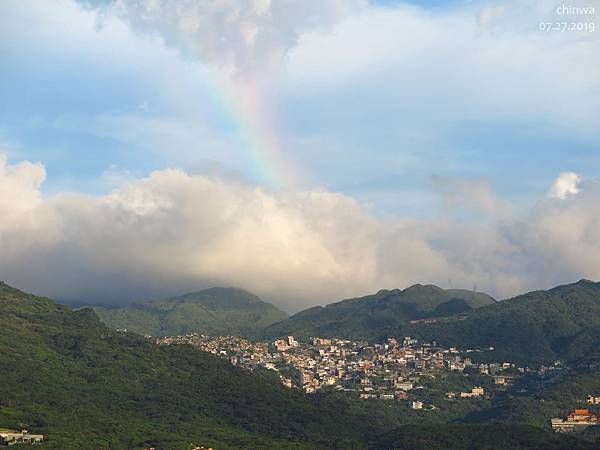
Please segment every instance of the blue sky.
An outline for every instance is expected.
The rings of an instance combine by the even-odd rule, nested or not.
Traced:
[[[561,172],[574,172],[584,181],[596,181],[600,168],[600,33],[597,14],[575,19],[595,23],[596,31],[540,32],[539,22],[564,20],[555,13],[560,2],[545,0],[532,1],[340,1],[224,2],[220,9],[184,0],[178,9],[159,0],[154,11],[128,1],[97,4],[62,0],[39,2],[14,0],[0,3],[0,151],[11,166],[26,161],[44,164],[45,180],[38,188],[48,200],[68,192],[103,196],[166,168],[264,188],[271,193],[322,192],[346,196],[375,217],[391,221],[447,218],[469,223],[486,219],[470,199],[454,203],[449,209],[446,187],[472,183],[523,215],[538,207]],[[274,170],[284,175],[295,171],[300,177],[275,188],[252,165],[252,153],[239,138],[238,119],[223,107],[223,97],[242,103],[250,91],[257,104],[263,133],[278,138],[282,162]],[[587,6],[595,2],[576,1],[569,4]],[[243,87],[224,94],[228,86]]]
[[[465,33],[444,44],[444,34],[465,17],[474,20],[486,6],[481,2],[414,2],[413,10],[398,1],[377,3],[335,19],[326,31],[313,32],[304,49],[301,40],[285,49],[288,56],[275,64],[273,90],[275,114],[285,151],[309,174],[310,184],[364,198],[385,213],[429,214],[429,176],[486,177],[503,194],[518,202],[530,202],[541,194],[561,171],[572,170],[592,177],[600,168],[599,137],[591,116],[581,117],[582,123],[566,124],[561,120],[579,108],[598,114],[597,83],[589,94],[570,85],[580,82],[582,70],[598,70],[597,63],[590,62],[597,34],[542,37],[535,30],[513,36],[520,27],[510,13],[511,3],[494,30],[475,30],[476,45],[527,45],[527,40],[552,40],[557,49],[552,51],[554,61],[520,61],[514,71],[501,67],[511,60],[502,54],[484,68],[486,53],[475,48],[467,61],[461,61],[461,47],[472,37]],[[99,193],[111,188],[103,175],[114,170],[141,175],[169,165],[190,170],[232,172],[253,183],[262,183],[244,167],[244,152],[228,134],[227,118],[220,117],[198,73],[201,65],[215,63],[191,57],[172,43],[164,44],[158,32],[131,32],[125,19],[105,19],[104,26],[94,14],[62,1],[53,6],[35,7],[27,2],[3,2],[2,54],[0,130],[3,147],[12,161],[27,159],[44,162],[48,175],[44,188],[48,192],[71,190]],[[412,46],[411,33],[418,40],[428,25],[440,34],[417,46],[436,55],[394,55],[394,50]],[[350,33],[355,29],[363,33],[354,37],[364,43],[359,64],[350,63],[352,49],[330,35]],[[342,69],[337,73],[317,67],[326,59],[336,66],[336,54],[305,55],[320,42],[330,43],[332,51],[339,50]],[[589,40],[589,49],[571,57],[574,67],[552,67],[559,55],[579,40]],[[304,82],[289,72],[289,65],[317,64]],[[531,87],[539,92],[511,103],[512,83],[524,93]],[[387,54],[375,54],[369,62],[369,45],[377,46],[388,40]],[[534,16],[534,9],[551,11],[554,2],[539,2],[524,10]],[[369,28],[379,20],[390,34],[369,33]],[[425,200],[420,207],[401,193],[411,192]],[[541,88],[534,85],[547,69],[550,82]],[[444,63],[459,68],[449,70],[455,79],[444,79]],[[546,101],[550,97],[564,98],[571,103],[557,105]],[[396,28],[394,14],[399,24],[418,28],[414,31]],[[500,90],[497,98],[481,99],[484,94]],[[133,124],[155,130],[131,130]],[[476,88],[468,86],[478,76]],[[502,97],[503,89],[509,97],[504,103]],[[120,127],[131,129],[127,137]],[[577,95],[586,102],[579,107]],[[547,51],[547,43],[536,44]],[[397,201],[388,201],[397,192]]]

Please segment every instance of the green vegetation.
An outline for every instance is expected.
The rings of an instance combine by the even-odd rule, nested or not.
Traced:
[[[558,436],[546,433],[535,427],[521,425],[511,426],[494,424],[482,425],[475,427],[467,425],[447,424],[426,425],[420,424],[415,426],[405,426],[385,434],[377,440],[375,445],[380,448],[408,450],[498,450],[502,449],[521,450],[561,450],[568,449],[573,450],[596,449],[598,444],[593,442],[586,442],[571,436]]]
[[[137,335],[113,331],[105,327],[90,309],[72,311],[47,299],[25,294],[5,285],[0,285],[0,408],[0,426],[19,429],[22,425],[48,436],[45,449],[133,449],[151,445],[168,450],[188,448],[191,442],[223,449],[234,448],[328,448],[344,442],[343,448],[361,445],[368,427],[356,417],[348,416],[337,401],[316,397],[309,399],[300,392],[286,389],[271,377],[233,367],[220,359],[187,346],[158,347]]]
[[[432,323],[414,324],[396,331],[445,344],[463,347],[495,347],[495,351],[484,353],[487,358],[498,361],[507,360],[532,365],[551,362],[560,358],[574,361],[600,357],[598,346],[600,335],[600,284],[583,280],[573,284],[561,286],[545,291],[536,291],[470,311],[467,316],[456,316]]]
[[[48,299],[25,294],[0,282],[0,428],[25,429],[48,436],[43,448],[61,450],[139,449],[149,446],[167,450],[188,449],[191,443],[222,449],[363,449],[486,448],[498,450],[518,448],[562,448],[579,449],[596,448],[600,442],[595,434],[585,438],[562,437],[546,431],[549,417],[565,412],[589,392],[599,392],[600,380],[596,369],[574,372],[560,383],[537,392],[531,397],[508,395],[495,401],[485,400],[446,401],[433,391],[434,384],[454,389],[468,386],[456,375],[425,383],[421,393],[410,393],[439,406],[435,411],[413,411],[403,401],[359,401],[354,396],[333,392],[308,396],[281,386],[275,373],[268,371],[247,372],[211,355],[183,345],[159,347],[135,334],[115,331],[102,324],[91,309],[73,311]]]
[[[262,335],[272,338],[291,334],[302,337],[311,336],[357,338],[376,338],[390,334],[408,325],[411,320],[416,320],[468,312],[476,308],[495,303],[494,299],[485,294],[466,290],[445,290],[435,286],[418,284],[403,290],[382,290],[375,294],[364,297],[345,300],[322,307],[315,307],[298,313],[286,320],[275,324],[266,329]]]
[[[316,307],[298,313],[288,319],[268,327],[263,334],[270,338],[288,335],[305,336],[323,336],[376,339],[387,337],[410,336],[451,346],[466,348],[495,347],[495,351],[477,354],[473,356],[496,361],[506,360],[523,364],[536,365],[563,359],[575,362],[600,360],[600,284],[583,280],[577,283],[562,286],[546,291],[535,291],[507,300],[496,302],[483,294],[475,295],[469,291],[446,291],[434,286],[415,285],[405,290],[381,291],[371,296],[343,301],[323,307]]]
[[[233,288],[214,288],[167,299],[135,303],[123,308],[114,308],[94,307],[94,309],[104,323],[115,329],[123,329],[143,335],[148,334],[155,336],[178,335],[194,332],[211,335],[236,335],[246,337],[256,337],[259,331],[272,324],[287,318],[287,314],[281,311],[271,304],[264,302],[256,296],[244,290]]]

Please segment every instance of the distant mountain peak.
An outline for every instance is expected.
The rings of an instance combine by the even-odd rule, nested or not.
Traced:
[[[403,290],[402,292],[421,291],[443,291],[443,289],[435,285],[431,284],[422,284],[418,283],[410,286]]]
[[[200,303],[209,308],[221,308],[227,306],[234,306],[268,304],[256,295],[246,290],[234,287],[215,287],[171,297],[142,303],[161,303],[173,301],[182,302],[195,302]]]
[[[231,292],[242,293],[257,297],[256,295],[247,290],[238,287],[232,286],[217,286],[209,288],[208,288],[197,291],[194,292],[197,293],[201,293],[222,292]]]
[[[397,330],[411,321],[437,316],[445,316],[467,312],[478,307],[495,303],[494,299],[486,294],[463,290],[446,290],[434,285],[415,284],[405,289],[383,289],[374,294],[356,298],[347,299],[332,303],[324,307],[313,307],[298,313],[288,319],[270,326],[264,333],[270,337],[292,334],[316,336],[359,337],[367,337]]]
[[[600,288],[600,283],[587,279],[580,279],[579,281],[572,283],[557,286],[553,288],[548,290],[548,292],[567,291],[576,290],[580,288],[584,288],[585,289],[590,288],[594,289],[596,288]],[[544,292],[543,290],[541,291],[532,291],[535,292]]]
[[[262,328],[287,318],[287,314],[248,291],[234,287],[214,287],[173,297],[135,303],[126,307],[113,309],[96,308],[96,312],[105,323],[114,328],[124,328],[142,334],[149,334],[157,336],[184,334],[192,332],[213,335],[231,334],[252,337]]]

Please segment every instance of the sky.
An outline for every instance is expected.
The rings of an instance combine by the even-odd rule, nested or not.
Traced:
[[[499,298],[587,278],[600,281],[600,2],[596,0],[444,1],[293,0],[148,1],[0,0],[0,242],[0,278],[20,288],[66,301],[115,304],[164,296],[220,285],[244,287],[288,311],[415,283],[433,283],[445,288],[477,288]],[[563,24],[580,29],[545,30]]]

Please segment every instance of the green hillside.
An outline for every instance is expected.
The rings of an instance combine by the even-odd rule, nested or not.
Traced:
[[[237,335],[247,337],[255,337],[258,331],[274,323],[285,319],[288,315],[271,304],[264,302],[256,296],[244,290],[233,288],[213,288],[168,299],[134,303],[124,308],[114,308],[94,307],[94,309],[104,323],[115,329],[123,329],[143,335],[148,334],[155,336],[178,335],[194,332],[211,335]]]
[[[48,437],[42,448],[57,450],[133,450],[151,446],[161,450],[189,449],[193,443],[221,450],[234,449],[350,449],[429,448],[465,449],[484,448],[499,450],[521,448],[558,449],[592,449],[599,442],[560,436],[526,425],[534,420],[547,427],[548,410],[541,414],[530,408],[531,416],[522,415],[523,402],[490,407],[488,401],[443,405],[435,413],[412,410],[402,403],[358,400],[342,393],[325,393],[307,396],[300,391],[282,388],[276,375],[269,371],[248,372],[212,355],[184,345],[158,346],[134,334],[114,331],[102,324],[91,309],[73,311],[48,299],[25,294],[0,282],[0,428],[15,429],[25,428]],[[547,392],[547,405],[566,405],[590,390],[598,389],[597,377],[568,380],[570,388]],[[504,425],[455,423],[473,417],[472,421],[483,420],[487,415],[497,415]]]
[[[417,284],[404,290],[382,290],[373,295],[345,300],[322,307],[318,306],[298,313],[286,320],[275,324],[267,328],[263,335],[270,338],[287,335],[360,338],[377,338],[407,326],[410,321],[435,317],[439,317],[468,312],[481,306],[494,304],[495,300],[486,294],[464,290],[445,290],[432,285],[421,285]]]
[[[483,347],[494,346],[496,350],[488,355],[497,360],[506,359],[528,363],[551,362],[558,358],[576,360],[599,356],[598,347],[600,336],[600,284],[585,280],[573,284],[561,286],[545,291],[535,291],[468,312],[468,317],[452,317],[432,323],[420,323],[396,330],[426,339],[433,339],[445,344],[456,345],[462,347],[476,346]]]
[[[600,338],[600,283],[583,280],[576,283],[558,287],[545,291],[536,291],[498,302],[488,296],[470,291],[444,290],[434,286],[416,285],[404,290],[381,291],[374,295],[339,302],[306,310],[267,328],[263,335],[270,338],[290,334],[300,336],[323,336],[376,339],[388,336],[412,336],[427,340],[434,340],[443,344],[462,347],[495,347],[495,352],[486,352],[487,357],[498,361],[503,359],[530,364],[548,363],[560,358],[571,360],[600,360],[599,346]]]
[[[310,398],[297,391],[283,388],[272,373],[251,373],[232,366],[218,358],[188,346],[158,347],[137,335],[113,331],[103,325],[91,309],[73,311],[48,299],[25,294],[4,284],[0,285],[0,428],[18,429],[25,427],[49,437],[43,448],[63,450],[137,449],[147,445],[169,450],[188,449],[191,442],[220,449],[259,448],[298,449],[351,448],[355,441],[360,449],[369,430],[359,417],[344,412],[344,404],[317,396]],[[382,424],[392,425],[381,418]]]

